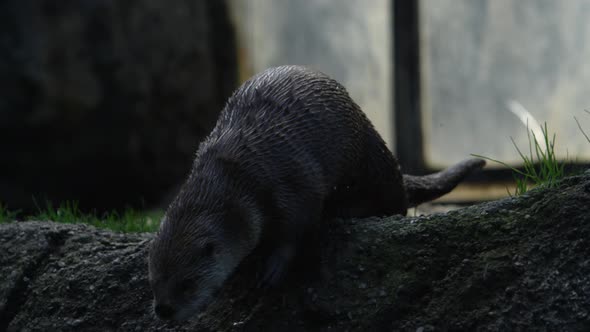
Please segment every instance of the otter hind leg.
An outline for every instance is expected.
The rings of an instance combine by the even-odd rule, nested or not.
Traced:
[[[382,140],[376,134],[368,140],[363,159],[358,163],[362,166],[353,168],[347,176],[347,183],[338,186],[329,199],[327,214],[346,218],[357,217],[383,216],[397,214],[406,215],[408,204],[402,177],[397,160],[387,148]]]
[[[367,193],[367,197],[366,201],[370,201],[367,207],[366,216],[381,216],[398,214],[399,215],[406,215],[408,206],[408,202],[399,163],[395,157],[387,147],[379,135],[376,133],[369,136],[365,165],[365,174],[364,189]]]

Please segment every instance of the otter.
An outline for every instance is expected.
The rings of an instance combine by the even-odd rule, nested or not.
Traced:
[[[149,279],[154,297],[154,311],[160,319],[184,320],[204,309],[241,261],[262,243],[270,248],[261,280],[263,285],[276,285],[287,271],[308,230],[325,218],[336,216],[355,217],[405,215],[408,208],[450,192],[467,174],[485,165],[482,159],[469,159],[436,174],[425,176],[402,175],[397,161],[371,123],[341,84],[324,74],[302,66],[282,66],[268,69],[254,76],[237,89],[228,100],[209,136],[200,144],[188,178],[167,210],[149,251]]]

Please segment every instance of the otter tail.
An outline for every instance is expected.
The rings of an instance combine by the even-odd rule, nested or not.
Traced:
[[[459,182],[472,172],[482,168],[485,164],[485,160],[481,159],[471,158],[460,162],[440,172],[424,176],[415,176],[403,174],[403,178],[408,198],[409,206],[413,207],[425,202],[433,200],[449,192],[458,185]]]

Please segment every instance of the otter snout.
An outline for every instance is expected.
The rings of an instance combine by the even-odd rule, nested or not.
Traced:
[[[154,303],[154,311],[158,318],[162,319],[163,320],[171,320],[175,317],[176,311],[173,306],[169,305],[170,304],[158,303]]]
[[[189,319],[196,314],[200,313],[205,306],[205,302],[191,303],[184,305],[166,302],[167,301],[162,301],[154,300],[153,305],[153,309],[156,316],[160,319],[166,321],[185,321]]]

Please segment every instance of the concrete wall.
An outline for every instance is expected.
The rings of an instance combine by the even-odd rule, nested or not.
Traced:
[[[590,145],[578,129],[573,115],[580,120],[590,135],[590,114],[583,112],[590,107],[590,1],[584,0],[555,1],[551,0],[421,0],[420,12],[423,71],[423,121],[426,157],[431,166],[447,165],[473,152],[517,164],[519,158],[510,140],[512,136],[520,147],[529,151],[525,125],[510,111],[507,103],[517,101],[541,124],[546,121],[550,132],[557,134],[557,149],[561,157],[576,157],[580,160],[590,160]]]
[[[242,79],[269,67],[284,64],[302,64],[309,65],[330,75],[342,83],[373,122],[391,148],[393,142],[392,89],[391,15],[390,0],[367,0],[363,1],[351,0],[230,0],[230,6],[238,32],[242,73]]]

